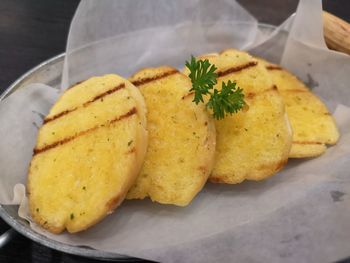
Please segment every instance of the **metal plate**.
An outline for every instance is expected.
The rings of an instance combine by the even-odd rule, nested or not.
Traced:
[[[68,245],[48,238],[32,230],[28,222],[18,216],[18,206],[10,206],[0,205],[0,217],[13,228],[20,233],[28,238],[45,246],[67,253],[87,257],[112,261],[125,262],[129,261],[136,262],[138,259],[113,253],[106,252],[87,247],[83,247]],[[63,53],[38,65],[23,75],[12,84],[0,97],[0,101],[4,99],[16,90],[23,88],[29,84],[34,83],[43,83],[53,87],[59,87],[61,82],[61,77],[65,54]],[[271,32],[275,29],[275,26],[263,24],[259,24],[259,28],[262,34],[267,34]]]
[[[18,206],[8,205],[0,205],[0,217],[13,228],[17,231],[30,239],[50,248],[71,254],[83,256],[85,257],[96,258],[107,260],[124,262],[129,261],[135,261],[136,259],[121,255],[97,250],[87,247],[79,247],[65,244],[48,238],[32,230],[28,222],[18,216]],[[12,84],[0,97],[0,101],[4,99],[15,91],[24,87],[32,83],[43,83],[53,87],[59,87],[61,80],[61,74],[62,72],[65,54],[63,53],[40,64],[23,75]]]

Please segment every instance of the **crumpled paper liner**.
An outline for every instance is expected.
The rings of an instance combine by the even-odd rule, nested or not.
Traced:
[[[75,235],[66,234],[54,235],[44,231],[34,224],[30,224],[34,230],[55,240],[68,244],[89,246],[100,250],[165,262],[211,262],[215,261],[284,262],[326,262],[338,260],[350,255],[350,175],[350,91],[349,87],[350,57],[327,49],[323,41],[321,10],[321,0],[301,0],[295,18],[289,19],[268,36],[261,37],[256,20],[234,1],[225,0],[215,1],[164,1],[158,0],[106,1],[82,1],[72,22],[68,40],[67,51],[61,89],[90,76],[116,72],[126,78],[141,67],[166,64],[181,68],[190,55],[213,52],[228,48],[249,49],[252,53],[269,59],[284,66],[312,85],[313,91],[323,99],[332,111],[341,133],[340,141],[319,158],[300,160],[290,160],[285,169],[270,179],[260,182],[247,182],[237,185],[218,185],[208,183],[190,205],[184,208],[153,203],[149,200],[137,200],[125,201],[117,211],[89,230]],[[0,164],[2,168],[0,180],[0,204],[21,204],[19,215],[28,219],[24,186],[38,127],[42,124],[42,119],[59,95],[57,90],[42,84],[33,84],[16,92],[0,103]],[[14,187],[18,195],[13,198]]]

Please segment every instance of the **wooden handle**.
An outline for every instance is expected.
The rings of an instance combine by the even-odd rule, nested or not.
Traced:
[[[343,52],[350,55],[350,24],[336,16],[324,11],[323,13],[324,27],[324,35],[327,46],[331,49],[338,51]]]

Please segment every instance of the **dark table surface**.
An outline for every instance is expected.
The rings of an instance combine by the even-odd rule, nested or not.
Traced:
[[[4,91],[9,85],[25,72],[43,61],[63,52],[64,52],[70,22],[79,3],[80,0],[0,0],[0,93]],[[41,263],[48,262],[101,262],[101,261],[74,256],[59,252],[43,246],[32,241],[19,234],[12,240],[6,246],[0,249],[0,262],[37,262]],[[239,0],[259,21],[276,25],[280,23],[295,11],[298,0]],[[350,22],[350,0],[323,0],[324,9]],[[4,221],[0,219],[0,235],[10,228]],[[350,262],[350,258],[341,262]],[[275,8],[270,8],[272,4]]]

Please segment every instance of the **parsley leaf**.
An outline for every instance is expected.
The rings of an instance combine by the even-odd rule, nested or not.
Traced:
[[[221,92],[215,89],[207,104],[208,109],[212,109],[214,118],[219,120],[224,118],[228,114],[232,115],[232,114],[237,112],[242,109],[245,104],[244,100],[244,96],[242,88],[236,87],[236,83],[229,80],[227,84],[222,81],[222,87]]]
[[[192,82],[192,87],[190,91],[195,91],[194,101],[197,105],[200,102],[204,102],[203,95],[210,94],[209,90],[213,88],[213,87],[217,82],[217,74],[215,73],[216,69],[215,65],[211,65],[208,60],[202,60],[196,61],[195,57],[191,56],[191,62],[186,61],[186,66],[190,71],[189,76]]]
[[[211,95],[206,105],[213,113],[213,117],[218,120],[223,119],[226,115],[235,113],[242,109],[245,105],[243,90],[230,80],[226,83],[222,82],[222,87],[220,91],[213,87],[217,84],[218,75],[214,72],[217,70],[216,66],[211,64],[208,60],[197,60],[191,55],[191,62],[186,61],[186,66],[190,71],[189,77],[192,83],[192,87],[189,91],[194,91],[194,97],[193,101],[197,104],[200,102],[204,102],[203,95]]]

